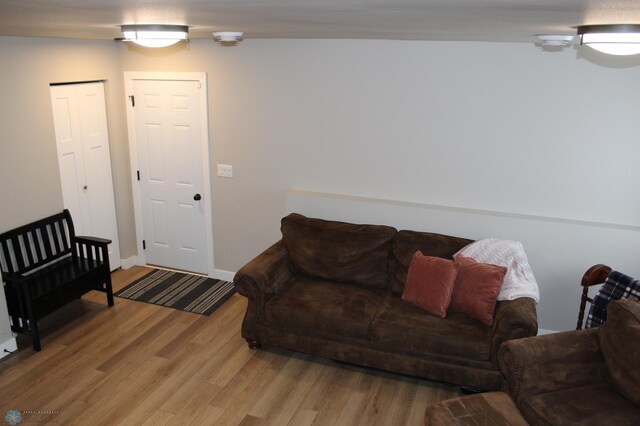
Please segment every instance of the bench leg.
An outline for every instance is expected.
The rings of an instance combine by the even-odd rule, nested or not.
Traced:
[[[37,321],[35,313],[33,306],[33,302],[31,297],[31,293],[29,285],[23,286],[23,294],[26,306],[29,324],[29,329],[32,339],[33,347],[34,351],[41,351],[41,345]]]
[[[34,351],[39,351],[41,350],[41,346],[38,328],[38,326],[36,322],[31,328],[31,333]]]
[[[110,307],[114,306],[114,299],[112,287],[111,276],[109,271],[108,270],[105,285],[107,297],[108,306]]]

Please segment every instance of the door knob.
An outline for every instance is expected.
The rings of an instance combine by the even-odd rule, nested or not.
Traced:
[[[196,193],[193,198],[196,202],[197,201],[201,200],[202,197],[201,196],[199,193]]]

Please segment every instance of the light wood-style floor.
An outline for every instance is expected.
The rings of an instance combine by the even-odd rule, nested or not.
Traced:
[[[457,387],[338,363],[317,357],[276,349],[250,350],[240,335],[240,327],[246,305],[245,298],[236,294],[212,315],[207,317],[116,297],[115,308],[107,308],[105,294],[92,292],[41,321],[43,350],[37,353],[32,350],[29,338],[19,337],[19,351],[0,360],[0,418],[11,408],[23,412],[23,424],[44,423],[90,425],[158,425],[165,424],[232,425],[422,425],[425,408],[431,403],[460,395]],[[113,272],[114,290],[120,289],[146,272],[144,267]]]

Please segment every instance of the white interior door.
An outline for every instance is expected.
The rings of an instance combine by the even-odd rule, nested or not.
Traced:
[[[76,234],[92,236],[110,239],[109,252],[110,266],[112,270],[121,266],[119,248],[109,147],[106,111],[103,82],[77,84],[57,85],[50,88],[64,206],[69,209],[73,218]]]
[[[133,80],[135,135],[139,173],[139,184],[145,257],[148,264],[156,265],[208,274],[207,246],[205,216],[205,198],[202,139],[202,120],[200,108],[201,84],[197,81],[147,80]]]

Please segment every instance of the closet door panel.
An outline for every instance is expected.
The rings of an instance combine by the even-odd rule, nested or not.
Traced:
[[[114,195],[111,168],[104,89],[104,83],[92,83],[51,86],[51,94],[61,179],[64,206],[70,210],[74,221],[77,235],[87,235],[110,239],[114,241],[109,246],[110,263],[112,270],[121,265],[119,250]]]

